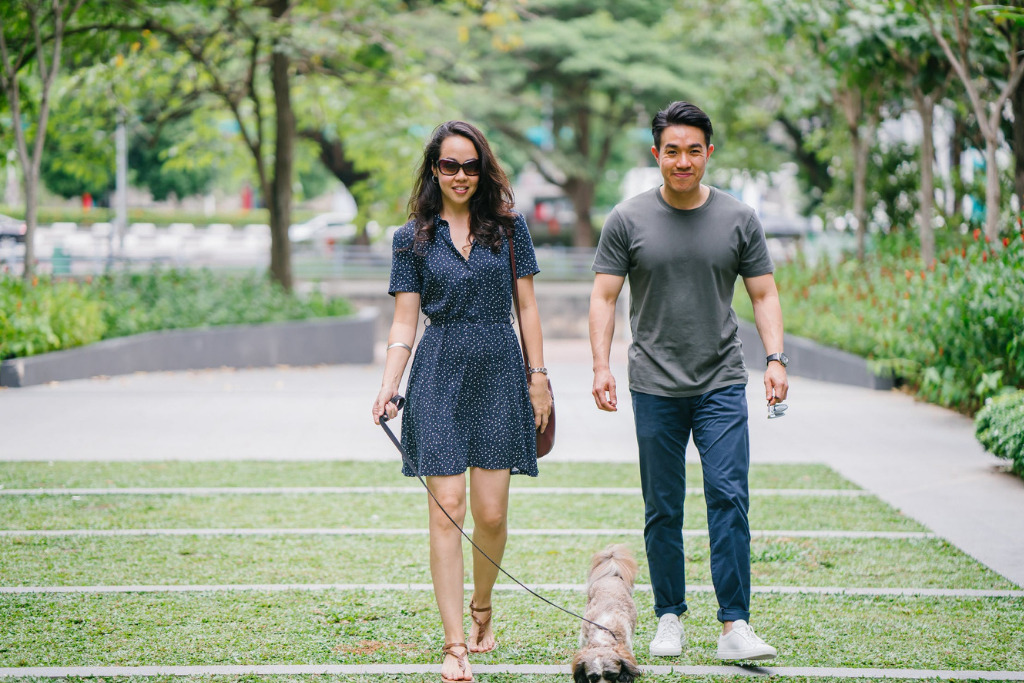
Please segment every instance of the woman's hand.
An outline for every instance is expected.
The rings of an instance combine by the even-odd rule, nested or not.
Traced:
[[[537,372],[533,377],[530,386],[530,398],[534,413],[536,427],[543,433],[547,426],[552,406],[552,397],[548,387],[547,377]]]
[[[375,424],[380,424],[380,417],[386,412],[389,421],[398,415],[398,407],[390,401],[397,393],[397,388],[387,387],[382,387],[373,405],[372,414]]]

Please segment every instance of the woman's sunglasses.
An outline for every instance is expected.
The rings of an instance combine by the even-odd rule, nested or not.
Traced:
[[[437,165],[439,172],[446,176],[456,176],[460,169],[468,176],[479,176],[481,165],[479,159],[471,159],[461,164],[453,159],[444,158],[438,160]]]

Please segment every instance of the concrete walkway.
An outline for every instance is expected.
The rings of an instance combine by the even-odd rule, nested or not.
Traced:
[[[0,460],[125,460],[366,459],[399,461],[400,456],[368,415],[379,386],[382,362],[373,365],[141,374],[0,391]],[[791,377],[790,411],[781,419],[767,421],[759,370],[748,385],[753,463],[825,463],[1024,588],[1024,482],[1004,472],[1005,463],[985,453],[974,438],[972,421],[952,412],[918,402],[898,392],[881,392]],[[555,450],[545,461],[635,461],[637,456],[625,371],[625,344],[617,344],[613,352],[614,370],[621,387],[619,413],[598,412],[590,395],[591,379],[589,346],[584,340],[555,340],[546,344],[546,362],[555,388],[559,430]],[[374,482],[329,482],[338,485],[370,485]]]

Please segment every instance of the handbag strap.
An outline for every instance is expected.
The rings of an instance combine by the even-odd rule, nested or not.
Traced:
[[[524,368],[528,383],[531,383],[531,374],[529,371],[530,365],[528,357],[522,323],[517,284],[518,279],[517,275],[513,241],[509,235],[508,240],[512,282],[512,293],[517,321],[519,326],[521,347],[524,361]]]

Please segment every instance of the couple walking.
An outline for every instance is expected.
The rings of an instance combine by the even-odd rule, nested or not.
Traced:
[[[645,541],[659,627],[649,649],[653,656],[679,656],[685,639],[679,617],[686,609],[682,528],[685,490],[685,447],[691,434],[701,456],[708,509],[712,575],[723,629],[717,656],[730,660],[774,658],[777,653],[749,627],[750,563],[746,373],[731,300],[737,276],[741,277],[753,305],[756,325],[766,351],[765,394],[769,405],[785,400],[788,390],[781,310],[763,231],[753,210],[701,181],[713,151],[711,120],[696,105],[677,101],[653,117],[653,154],[665,179],[661,186],[618,204],[605,223],[593,267],[596,274],[590,303],[590,333],[594,364],[593,396],[599,410],[616,411],[619,397],[608,362],[617,300],[627,277],[631,289],[629,384],[635,418],[645,510]],[[500,563],[506,543],[510,475],[538,476],[534,430],[546,428],[551,408],[533,277],[539,270],[526,222],[513,208],[512,188],[481,131],[466,122],[450,121],[438,127],[427,144],[410,202],[411,219],[395,234],[390,285],[395,304],[382,385],[372,409],[373,419],[397,414],[394,398],[410,358],[420,311],[427,320],[409,375],[401,441],[418,473],[403,465],[406,476],[424,475],[432,493],[461,527],[466,515],[468,469],[475,544]],[[464,636],[462,535],[429,497],[430,572],[445,634],[443,681],[473,681],[468,655],[496,647],[490,602],[498,570],[474,550],[470,637]],[[508,249],[514,249],[525,346],[533,381],[528,381],[510,317],[512,281]]]

